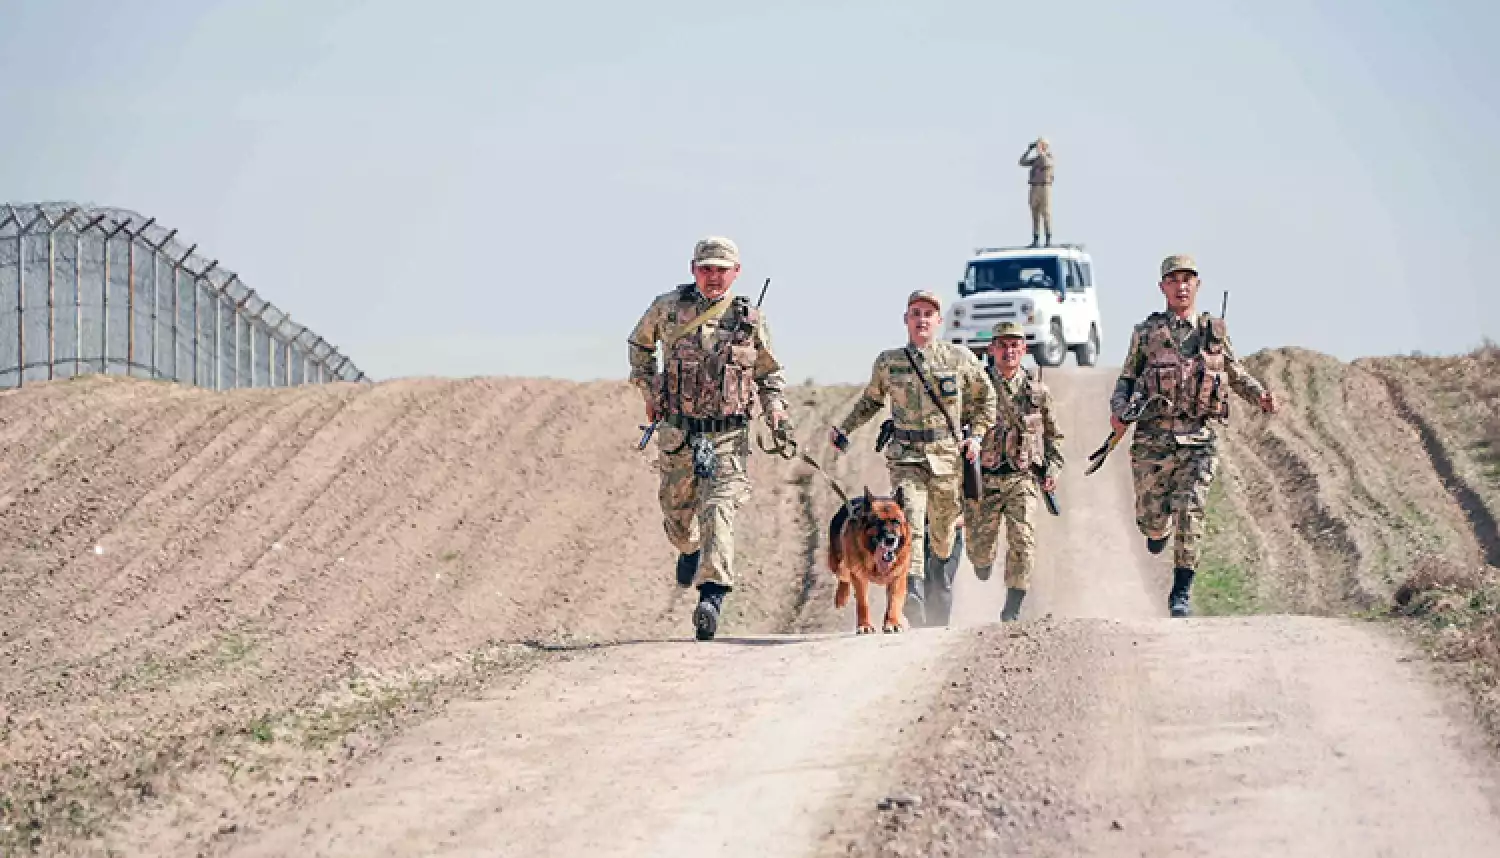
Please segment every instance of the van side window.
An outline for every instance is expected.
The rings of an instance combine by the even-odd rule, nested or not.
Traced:
[[[1091,263],[1087,259],[1079,263],[1083,277],[1084,289],[1090,289],[1093,287],[1091,272]]]
[[[1081,292],[1084,288],[1084,280],[1078,264],[1076,260],[1070,259],[1066,263],[1065,275],[1066,289],[1069,292]]]

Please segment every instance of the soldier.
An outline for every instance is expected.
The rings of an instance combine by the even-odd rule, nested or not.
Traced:
[[[988,432],[995,414],[995,393],[980,362],[965,348],[939,340],[942,319],[940,298],[930,291],[911,292],[904,317],[909,341],[906,347],[884,351],[876,358],[868,386],[841,424],[830,431],[831,441],[842,451],[848,444],[847,434],[859,428],[889,404],[887,457],[893,491],[903,489],[904,511],[913,533],[907,597],[920,624],[924,618],[926,549],[943,564],[952,554],[956,523],[961,511],[963,466],[961,455],[975,462],[979,449],[979,438],[955,439],[948,420],[968,425],[975,437]],[[941,399],[942,412],[933,399]]]
[[[1034,563],[1034,516],[1040,478],[1042,491],[1053,492],[1064,459],[1060,448],[1063,437],[1056,424],[1049,392],[1045,385],[1033,378],[1020,366],[1027,350],[1025,330],[1013,321],[995,325],[989,351],[994,363],[990,376],[998,395],[995,425],[983,438],[980,463],[984,477],[981,501],[966,501],[964,519],[968,537],[968,556],[980,581],[989,580],[1002,520],[1006,526],[1006,600],[1001,620],[1017,621]]]
[[[1200,282],[1195,262],[1187,255],[1173,255],[1162,262],[1160,286],[1168,307],[1136,326],[1110,403],[1112,429],[1122,436],[1127,426],[1122,417],[1129,405],[1146,403],[1130,446],[1138,525],[1152,554],[1161,554],[1175,528],[1174,580],[1168,600],[1172,617],[1190,616],[1190,591],[1198,561],[1206,498],[1218,463],[1217,436],[1211,423],[1227,420],[1230,388],[1266,413],[1275,413],[1278,406],[1274,396],[1246,370],[1233,353],[1224,320],[1205,313],[1193,316]]]
[[[680,587],[698,586],[699,599],[692,618],[698,640],[713,640],[720,621],[724,596],[733,589],[734,517],[751,493],[746,470],[751,412],[757,395],[773,433],[790,433],[782,368],[773,353],[767,319],[744,297],[730,291],[740,269],[738,248],[729,238],[707,237],[696,243],[690,267],[694,280],[656,298],[629,337],[630,380],[643,394],[648,421],[660,426],[657,437],[661,478],[659,496],[666,535],[679,552],[675,574]],[[659,342],[663,352],[663,370],[657,371],[656,350]]]
[[[1046,246],[1051,246],[1052,225],[1050,208],[1051,188],[1053,180],[1055,159],[1045,138],[1039,138],[1030,145],[1020,158],[1018,165],[1029,168],[1029,204],[1033,227],[1033,247],[1040,245],[1042,232],[1045,227]]]

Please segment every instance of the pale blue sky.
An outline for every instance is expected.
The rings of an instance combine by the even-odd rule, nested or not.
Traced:
[[[915,287],[952,291],[974,246],[1030,241],[1020,151],[1038,134],[1049,137],[1059,158],[1054,200],[1058,237],[1090,246],[1102,294],[1106,362],[1121,357],[1129,325],[1159,305],[1155,264],[1170,251],[1198,256],[1210,305],[1231,289],[1230,325],[1240,351],[1294,344],[1342,356],[1463,350],[1500,331],[1493,262],[1500,228],[1500,4],[1391,2],[715,3],[99,2],[0,1],[0,200],[79,200],[152,214],[343,349],[373,376],[502,374],[623,377],[626,335],[652,296],[685,279],[691,243],[702,234],[726,233],[742,245],[745,292],[774,277],[767,309],[792,380],[860,381],[877,349],[901,342],[902,298]]]

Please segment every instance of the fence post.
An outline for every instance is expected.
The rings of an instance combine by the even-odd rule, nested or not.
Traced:
[[[25,275],[24,238],[38,222],[45,218],[45,212],[41,212],[30,223],[23,226],[17,220],[17,329],[18,333],[17,350],[17,388],[23,387],[26,364],[25,355]]]
[[[47,311],[48,345],[48,380],[55,379],[56,352],[55,323],[55,232],[57,225],[49,222],[47,251],[48,259],[48,288]],[[58,223],[62,222],[61,218]]]
[[[17,348],[17,388],[24,387],[25,359],[25,324],[24,313],[25,307],[24,288],[25,270],[24,247],[24,231],[18,221],[18,230],[16,238],[17,272],[17,331],[18,335]]]

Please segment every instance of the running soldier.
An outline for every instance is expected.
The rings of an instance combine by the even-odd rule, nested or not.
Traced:
[[[997,411],[994,426],[983,438],[980,463],[983,480],[982,499],[966,502],[964,514],[968,556],[980,581],[990,579],[1002,522],[1006,529],[1006,600],[1001,619],[1008,622],[1017,620],[1034,565],[1035,541],[1033,520],[1037,504],[1039,479],[1042,491],[1052,492],[1064,460],[1061,449],[1062,436],[1055,421],[1050,393],[1043,383],[1034,379],[1020,366],[1027,350],[1025,330],[1013,321],[996,324],[989,349],[994,365],[990,376],[997,393]]]
[[[886,449],[892,492],[903,489],[905,515],[913,530],[907,603],[917,624],[927,625],[924,582],[927,552],[944,564],[951,555],[962,503],[963,457],[975,462],[979,451],[979,438],[990,429],[995,413],[995,392],[981,364],[968,349],[941,341],[942,301],[935,293],[919,290],[910,294],[904,316],[908,334],[908,346],[884,351],[876,358],[868,386],[845,419],[830,431],[831,442],[841,450],[847,448],[848,434],[862,426],[888,404],[892,415],[881,435],[889,437]],[[968,425],[974,438],[955,439],[948,420]],[[941,412],[933,398],[942,401]]]
[[[690,267],[694,280],[656,298],[629,337],[630,380],[643,394],[647,418],[656,428],[661,478],[659,496],[666,535],[679,552],[675,576],[680,587],[697,586],[700,596],[692,618],[698,640],[712,640],[718,630],[725,595],[733,589],[734,518],[751,493],[746,467],[749,450],[749,423],[757,396],[773,433],[790,433],[782,368],[773,353],[768,322],[748,298],[730,292],[740,268],[738,247],[728,238],[708,237],[696,243]],[[657,372],[657,344],[663,352],[663,368]]]
[[[1199,545],[1204,529],[1205,502],[1218,464],[1217,434],[1212,424],[1227,421],[1230,389],[1269,414],[1279,407],[1273,395],[1245,369],[1233,352],[1224,319],[1194,314],[1200,281],[1195,261],[1189,256],[1175,254],[1162,262],[1160,284],[1168,309],[1152,314],[1134,329],[1123,367],[1111,398],[1111,426],[1118,436],[1127,430],[1122,416],[1131,410],[1140,413],[1131,447],[1137,523],[1152,554],[1161,554],[1175,529],[1174,579],[1168,601],[1172,617],[1191,615],[1190,592],[1199,558]]]

